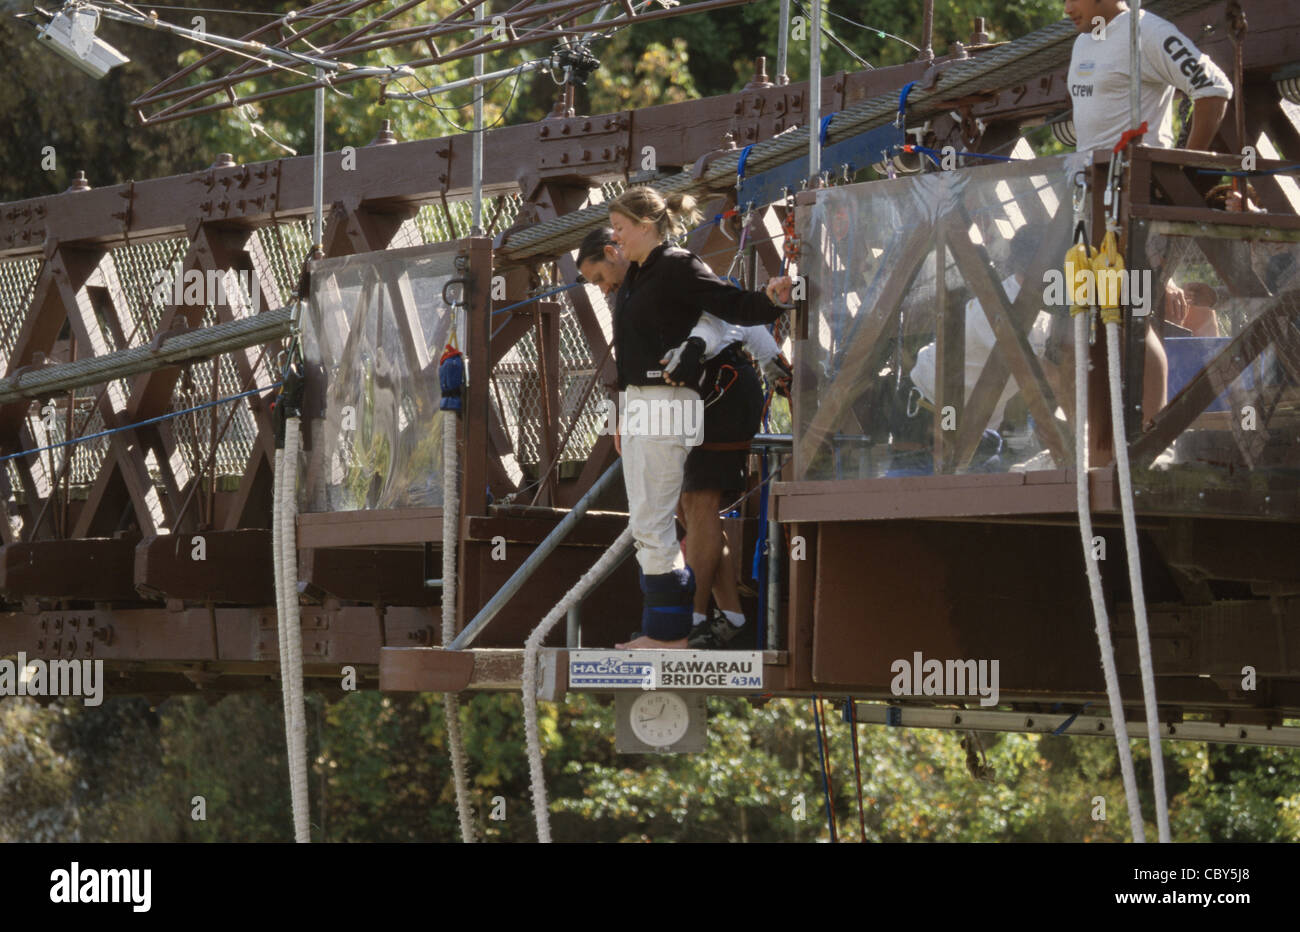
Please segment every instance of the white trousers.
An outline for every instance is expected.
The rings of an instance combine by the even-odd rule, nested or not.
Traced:
[[[656,430],[648,432],[623,433],[621,437],[624,477],[629,504],[630,524],[634,535],[637,558],[643,574],[660,575],[684,568],[686,564],[677,539],[675,517],[683,483],[685,462],[690,448],[685,430],[674,432]],[[636,402],[681,402],[682,406],[699,403],[699,394],[691,388],[666,386],[628,386],[625,396],[628,409]],[[636,426],[636,421],[630,417],[627,423],[620,424],[620,431]]]

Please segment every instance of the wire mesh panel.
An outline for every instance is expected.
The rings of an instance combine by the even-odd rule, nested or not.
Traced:
[[[108,263],[120,287],[120,293],[128,305],[117,310],[130,320],[130,332],[123,334],[129,346],[148,342],[157,331],[163,314],[171,299],[172,292],[169,287],[159,288],[159,281],[165,281],[169,286],[188,252],[190,243],[184,236],[139,243],[130,243],[109,249]]]
[[[302,510],[316,512],[434,506],[442,504],[442,418],[453,415],[440,410],[439,357],[450,335],[454,316],[443,301],[442,288],[454,274],[454,254],[444,248],[424,246],[327,260],[313,266],[311,297],[303,325],[303,347],[312,380],[321,395],[318,410],[310,411],[313,446],[302,491]],[[465,315],[455,315],[458,345],[465,346]]]
[[[266,259],[279,303],[286,306],[297,290],[303,264],[311,249],[311,221],[308,217],[264,226],[255,231],[256,241]]]
[[[35,283],[40,271],[42,260],[38,257],[24,257],[0,261],[0,348],[4,352],[3,363],[7,366],[17,343],[18,336],[26,319]]]
[[[514,449],[513,455],[505,458],[507,472],[516,483],[525,475],[536,481],[553,470],[566,473],[566,464],[585,463],[604,426],[603,395],[595,384],[601,359],[596,356],[582,327],[569,291],[545,299],[559,304],[559,385],[560,405],[557,442],[563,445],[551,454],[550,462],[543,462],[542,430],[544,414],[536,337],[531,331],[506,352],[493,370],[489,398]],[[610,326],[608,309],[598,294],[592,306],[603,326]],[[545,266],[540,273],[542,291],[552,288],[553,271]]]
[[[440,243],[468,237],[472,232],[473,207],[471,201],[462,199],[453,201],[429,203],[421,207],[413,221],[403,225],[403,230],[413,225],[423,243]],[[483,224],[487,235],[495,235],[510,226],[514,221],[522,204],[522,198],[516,192],[484,200],[483,209]],[[394,241],[393,246],[397,247],[409,244]]]

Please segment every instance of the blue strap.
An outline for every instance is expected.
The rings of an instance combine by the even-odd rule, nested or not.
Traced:
[[[1004,162],[1021,161],[1019,159],[1012,157],[966,151],[954,152],[958,156]],[[939,157],[943,154],[942,151],[927,147],[916,145],[911,146],[912,151],[918,152],[928,156],[937,164],[939,164]]]
[[[526,299],[513,303],[505,307],[492,311],[490,316],[496,316],[510,311],[520,307],[575,288],[584,283],[576,282],[574,283],[556,288]]]
[[[738,182],[744,178],[746,169],[747,160],[754,144],[748,144],[741,152],[738,163],[737,170]]]
[[[897,123],[901,125],[904,118],[907,99],[916,82],[914,81],[906,84],[901,90],[899,99]]]
[[[1053,730],[1052,734],[1057,736],[1062,735],[1084,710],[1085,710],[1093,703],[1090,701],[1085,703],[1082,707],[1071,715],[1059,726]]]
[[[828,128],[831,121],[838,112],[833,112],[821,119],[819,131],[819,146],[823,148],[825,147]]]
[[[768,545],[768,523],[767,519],[768,505],[767,456],[762,456],[761,461],[761,469],[762,489],[760,497],[758,521],[758,534],[751,569],[751,577],[758,585],[758,641],[760,650],[765,649],[766,624],[761,620],[766,618],[766,607],[767,585],[766,574],[767,562],[763,559]]]

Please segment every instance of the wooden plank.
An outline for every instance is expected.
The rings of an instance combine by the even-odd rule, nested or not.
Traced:
[[[1245,227],[1258,227],[1265,224],[1259,214],[1217,210],[1206,207],[1187,207],[1164,205],[1135,205],[1130,215],[1137,219],[1163,220],[1173,222],[1214,223]],[[1300,229],[1300,216],[1280,214],[1269,214],[1267,221],[1268,228],[1292,231]]]
[[[1076,509],[1074,470],[1057,469],[1031,473],[977,474],[785,483],[773,484],[773,509],[780,522],[829,522],[867,520],[1071,513]],[[1094,512],[1106,512],[1118,509],[1112,468],[1093,468],[1089,475],[1091,501]]]
[[[441,541],[442,512],[440,508],[405,508],[398,510],[381,510],[299,514],[297,518],[297,537],[299,549],[407,545],[421,545],[427,541]]]
[[[509,544],[515,543],[534,545],[541,543],[559,523],[560,518],[504,516],[472,516],[467,520],[466,539],[490,542],[500,536]],[[563,541],[563,546],[571,546],[608,548],[628,524],[627,514],[594,512],[588,512]]]
[[[965,407],[965,337],[966,325],[964,304],[951,301],[946,282],[947,248],[942,232],[935,249],[936,289],[935,305],[936,323],[935,368],[935,410],[933,425],[934,473],[953,472],[957,465],[957,436],[954,430],[944,430],[945,408],[952,407],[955,425],[962,424]]]

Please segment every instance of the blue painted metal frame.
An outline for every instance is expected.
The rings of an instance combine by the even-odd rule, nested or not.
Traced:
[[[906,140],[903,129],[893,124],[877,128],[823,148],[821,162],[824,170],[837,173],[847,164],[851,172],[892,157],[900,151]],[[740,178],[737,205],[742,212],[750,206],[758,208],[784,199],[783,191],[797,192],[807,177],[809,161],[807,155],[765,172]]]

